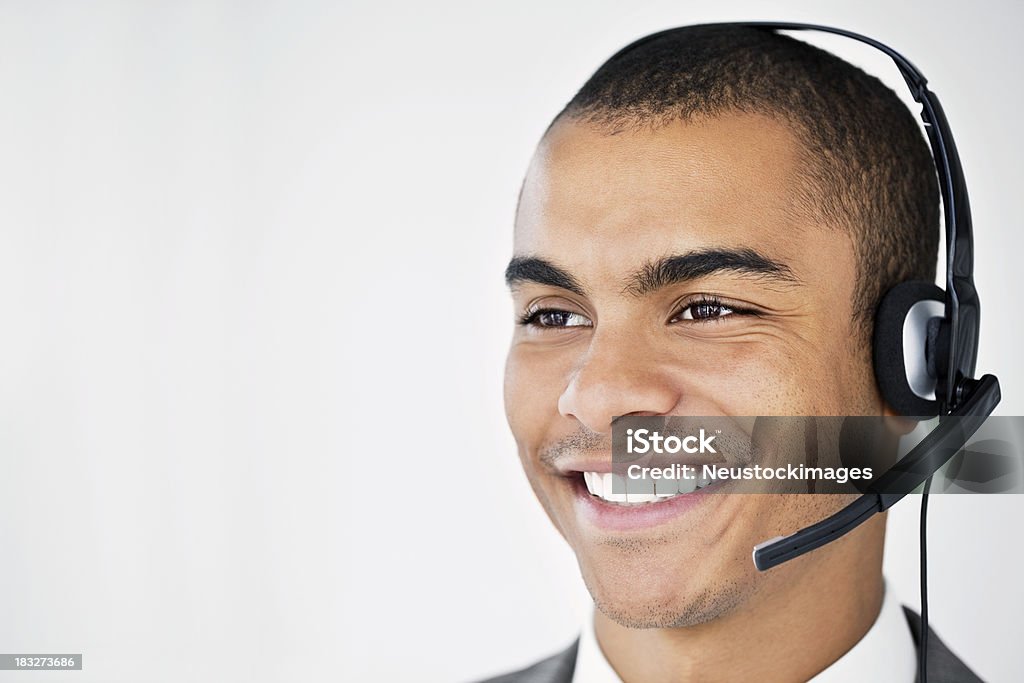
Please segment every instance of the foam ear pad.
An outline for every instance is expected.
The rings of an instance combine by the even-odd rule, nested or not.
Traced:
[[[883,398],[899,415],[929,417],[938,415],[939,403],[935,398],[935,331],[937,327],[933,321],[944,316],[944,291],[933,283],[922,281],[909,281],[897,285],[888,291],[882,299],[876,313],[873,346],[875,376]],[[933,337],[929,339],[929,326]]]

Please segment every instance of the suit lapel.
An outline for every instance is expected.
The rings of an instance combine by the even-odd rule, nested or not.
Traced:
[[[927,675],[929,683],[982,683],[981,679],[953,654],[930,627],[928,632],[927,661]],[[921,631],[920,615],[904,605],[903,609],[916,647],[920,651]]]

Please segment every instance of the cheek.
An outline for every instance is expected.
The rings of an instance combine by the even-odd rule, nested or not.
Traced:
[[[709,386],[714,385],[713,394],[725,413],[735,415],[807,415],[862,414],[854,411],[867,409],[864,398],[870,391],[873,378],[869,355],[851,340],[848,330],[841,334],[825,334],[825,330],[810,330],[800,334],[773,334],[748,342],[710,345],[704,350],[700,376]]]
[[[696,355],[702,359],[700,363],[687,362],[680,365],[680,376],[686,378],[692,405],[692,399],[710,400],[717,408],[712,414],[747,416],[779,414],[800,414],[814,405],[815,401],[805,373],[807,364],[783,346],[757,341],[713,344]]]

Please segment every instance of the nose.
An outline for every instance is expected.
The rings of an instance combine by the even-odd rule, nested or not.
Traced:
[[[561,415],[575,418],[593,432],[610,433],[613,417],[629,415],[669,415],[680,402],[682,392],[670,373],[652,354],[645,353],[642,343],[625,335],[601,335],[596,333],[589,348],[576,366],[565,389],[559,397],[558,408]]]

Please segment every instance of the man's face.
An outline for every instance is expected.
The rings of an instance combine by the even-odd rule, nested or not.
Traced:
[[[839,506],[832,496],[687,494],[656,502],[620,506],[588,494],[582,472],[610,472],[612,418],[625,415],[751,416],[881,414],[862,333],[853,323],[854,251],[847,232],[820,224],[799,208],[810,201],[799,176],[799,143],[786,126],[766,117],[732,114],[693,122],[676,122],[658,129],[610,134],[582,123],[560,121],[542,141],[527,173],[517,217],[511,285],[517,323],[506,367],[505,408],[529,482],[554,524],[575,551],[586,583],[600,610],[623,625],[653,627],[701,623],[743,606],[766,585],[798,581],[828,549],[758,577],[749,557],[754,544],[804,527]]]

